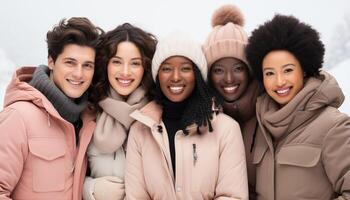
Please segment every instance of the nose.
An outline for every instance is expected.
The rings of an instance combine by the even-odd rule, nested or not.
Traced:
[[[234,81],[234,77],[231,71],[232,70],[225,70],[224,77],[225,84],[226,83],[232,83]]]
[[[125,63],[123,66],[122,70],[122,74],[125,76],[128,76],[130,71],[128,63]]]
[[[73,74],[74,77],[79,79],[80,78],[83,76],[83,66],[80,65],[74,69]]]
[[[278,87],[283,86],[284,86],[286,82],[286,80],[284,76],[284,75],[281,74],[277,74],[277,86],[280,86]]]
[[[171,81],[173,82],[177,82],[181,80],[181,77],[179,69],[175,69],[172,74],[171,77]]]

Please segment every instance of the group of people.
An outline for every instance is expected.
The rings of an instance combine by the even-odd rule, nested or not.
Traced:
[[[47,33],[48,59],[47,64],[34,67],[25,66],[16,71],[6,93],[4,107],[0,114],[0,199],[22,200],[26,199],[109,200],[127,199],[134,200],[210,199],[275,200],[299,199],[338,200],[350,199],[350,122],[350,117],[337,110],[344,100],[344,96],[334,77],[322,70],[325,49],[318,32],[309,25],[292,16],[278,14],[254,30],[249,37],[244,29],[244,18],[239,8],[233,5],[224,5],[216,10],[212,17],[212,30],[203,44],[196,42],[185,33],[175,32],[158,40],[154,35],[126,22],[107,32],[92,24],[87,18],[75,17],[62,21]]]

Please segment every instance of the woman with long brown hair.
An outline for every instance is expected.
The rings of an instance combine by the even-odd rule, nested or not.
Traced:
[[[96,200],[110,200],[124,199],[125,194],[124,189],[124,170],[126,151],[125,141],[128,135],[129,128],[134,121],[129,115],[133,111],[145,105],[149,100],[150,96],[147,91],[153,86],[151,71],[151,61],[155,50],[156,40],[152,34],[148,33],[143,30],[128,23],[125,23],[110,31],[103,35],[98,46],[96,60],[97,69],[93,81],[92,100],[97,110],[96,128],[91,142],[88,149],[88,154],[90,173],[85,181],[84,190],[84,198]]]

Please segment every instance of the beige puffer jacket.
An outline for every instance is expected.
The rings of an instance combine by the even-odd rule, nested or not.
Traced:
[[[169,200],[181,199],[185,200],[198,199],[248,199],[247,176],[246,169],[245,152],[239,125],[231,118],[223,114],[219,114],[213,119],[212,123],[214,132],[204,132],[200,135],[196,133],[197,126],[189,127],[189,135],[184,135],[183,131],[178,131],[175,136],[176,162],[176,179],[174,175],[171,162],[167,133],[164,124],[161,120],[162,108],[153,101],[148,104],[140,111],[136,111],[130,115],[138,121],[131,128],[129,135],[126,164],[126,173],[125,175],[127,199],[132,200],[136,199]]]
[[[259,200],[283,200],[310,199],[325,200],[336,199],[341,200],[350,198],[350,118],[346,114],[340,113],[337,109],[344,100],[344,96],[335,79],[330,75],[324,72],[319,78],[309,78],[304,87],[288,104],[281,108],[266,94],[258,98],[257,107],[258,120],[260,124],[260,131],[257,135],[254,152],[254,161],[257,171],[256,190]]]

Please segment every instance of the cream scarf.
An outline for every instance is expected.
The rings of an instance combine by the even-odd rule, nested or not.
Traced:
[[[100,153],[113,153],[119,149],[123,145],[125,140],[127,136],[128,131],[131,125],[135,121],[129,115],[134,111],[143,107],[147,103],[147,99],[145,96],[145,92],[144,87],[140,86],[130,95],[126,101],[118,94],[116,92],[114,89],[110,88],[109,96],[105,99],[99,102],[99,104],[103,110],[103,112],[97,116],[97,120],[93,138],[93,143]]]

